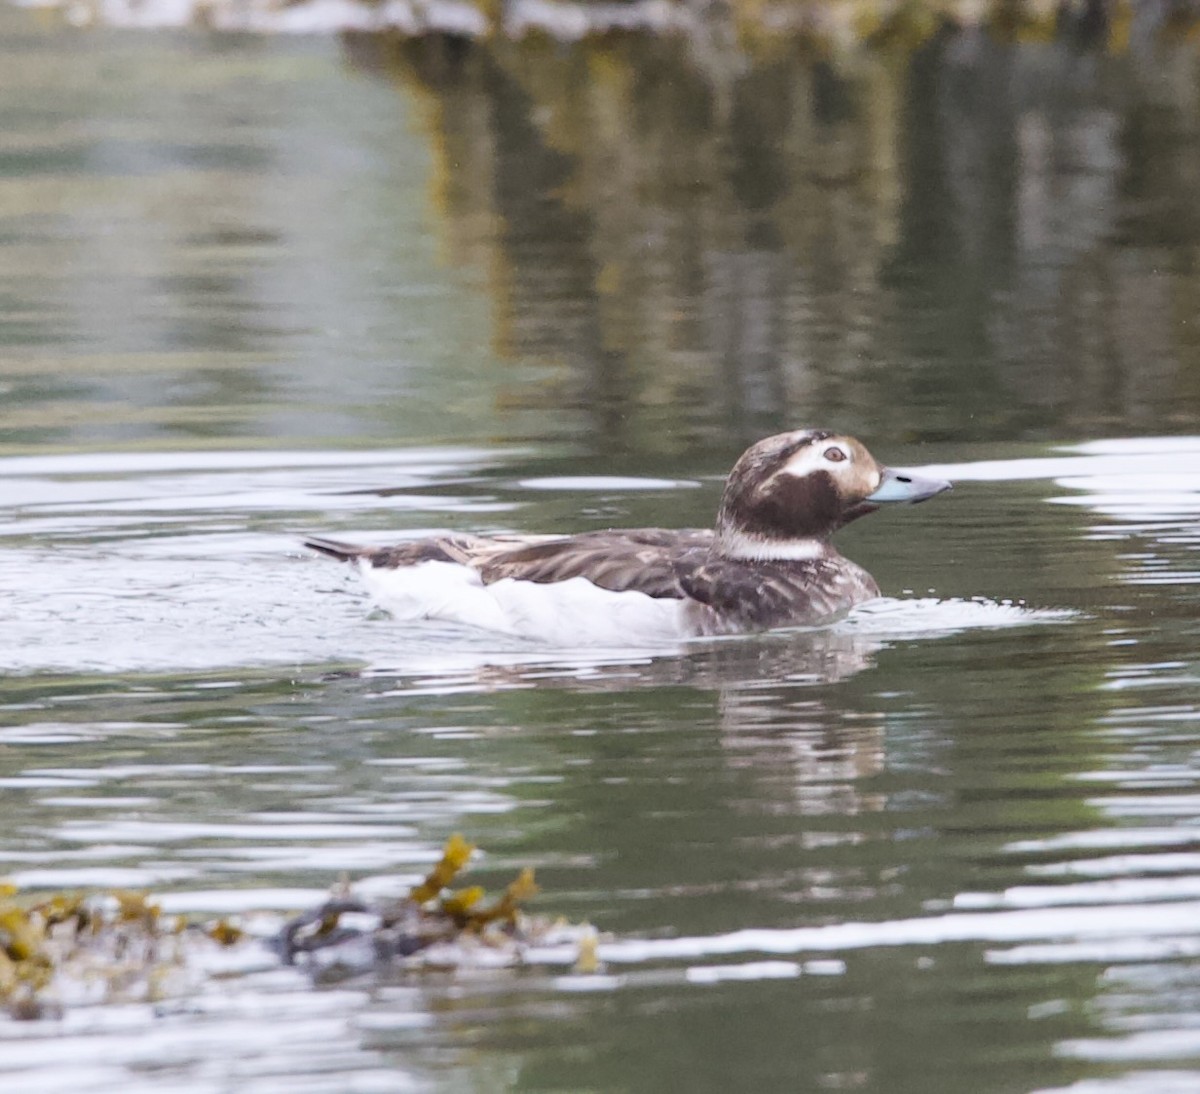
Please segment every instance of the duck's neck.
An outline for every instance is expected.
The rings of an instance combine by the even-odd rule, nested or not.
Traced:
[[[837,552],[828,541],[819,537],[774,538],[727,527],[718,527],[714,544],[714,553],[723,558],[747,561],[803,561],[833,557]]]

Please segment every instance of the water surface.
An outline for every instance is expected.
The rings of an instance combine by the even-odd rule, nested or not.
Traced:
[[[61,1021],[0,1025],[5,1090],[795,1090],[1173,1092],[1200,1082],[1196,968],[1199,891],[1196,638],[1200,479],[1195,370],[1190,55],[1112,56],[967,38],[841,68],[791,59],[732,75],[621,43],[593,52],[382,50],[374,42],[73,31],[8,10],[0,14],[0,351],[0,871],[28,889],[145,886],[178,911],[294,910],[316,902],[343,870],[370,893],[403,890],[459,830],[485,849],[476,877],[494,888],[529,863],[545,890],[536,907],[602,929],[604,974],[582,978],[554,951],[525,971],[383,976],[318,986],[289,968],[203,980],[190,1000],[69,1009]],[[857,431],[885,461],[953,477],[954,494],[848,528],[841,546],[876,575],[887,597],[833,628],[660,650],[564,651],[391,620],[371,609],[347,570],[298,548],[306,532],[377,542],[434,529],[547,531],[711,520],[724,472],[750,436],[818,421]]]

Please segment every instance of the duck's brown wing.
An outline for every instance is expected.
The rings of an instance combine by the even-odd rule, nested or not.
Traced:
[[[610,591],[639,591],[653,597],[679,599],[685,597],[678,575],[700,566],[708,555],[712,540],[711,530],[634,529],[590,532],[572,536],[501,536],[487,537],[457,534],[426,538],[381,548],[359,546],[314,536],[305,541],[306,547],[342,561],[367,560],[375,568],[398,568],[430,561],[452,562],[476,568],[486,584],[508,578],[547,584],[580,576]]]
[[[712,532],[707,530],[636,529],[593,532],[506,549],[472,562],[479,570],[485,583],[511,578],[547,584],[580,576],[602,588],[612,591],[638,591],[655,598],[682,599],[685,595],[678,575],[700,565],[707,556],[712,542]]]

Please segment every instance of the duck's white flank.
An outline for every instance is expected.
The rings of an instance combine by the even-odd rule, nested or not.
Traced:
[[[656,599],[635,591],[613,592],[599,587],[582,577],[544,584],[507,578],[485,585],[476,570],[456,563],[433,561],[395,568],[375,567],[365,558],[358,563],[369,592],[382,607],[401,620],[427,619],[456,623],[561,646],[589,646],[654,645],[687,637],[682,600]]]

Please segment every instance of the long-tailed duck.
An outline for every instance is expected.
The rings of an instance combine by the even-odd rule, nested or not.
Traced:
[[[633,529],[546,536],[449,534],[381,548],[362,547],[322,538],[308,538],[305,546],[336,559],[357,563],[374,598],[397,618],[450,621],[562,645],[618,645],[826,623],[881,592],[869,573],[840,554],[829,540],[836,530],[888,502],[919,502],[951,488],[951,483],[883,468],[857,439],[822,430],[799,430],[759,440],[738,459],[727,480],[714,529]]]

